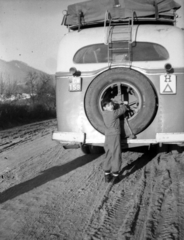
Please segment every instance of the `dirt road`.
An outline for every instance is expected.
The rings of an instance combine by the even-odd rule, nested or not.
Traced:
[[[181,149],[172,151],[165,149],[160,150],[156,147],[151,149],[145,148],[135,148],[122,153],[123,158],[127,165],[120,182],[116,184],[105,183],[102,172],[103,155],[83,155],[79,149],[73,150],[63,150],[61,146],[51,140],[51,134],[57,125],[55,119],[0,132],[0,240],[34,240],[38,239],[49,240],[57,239],[64,240],[153,240],[184,239],[184,154]]]

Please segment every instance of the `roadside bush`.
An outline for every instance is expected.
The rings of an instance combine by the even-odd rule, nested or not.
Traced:
[[[16,103],[0,103],[0,130],[2,130],[13,127],[18,126],[19,126],[37,121],[50,119],[56,117],[56,114],[55,109],[49,109],[44,106],[39,104],[37,105],[32,106],[28,105],[19,105]]]
[[[29,109],[30,110],[29,114],[30,112],[29,117],[33,120],[43,120],[51,118],[55,118],[56,116],[56,114],[55,109],[48,108],[43,105],[39,104],[38,104],[34,106]]]

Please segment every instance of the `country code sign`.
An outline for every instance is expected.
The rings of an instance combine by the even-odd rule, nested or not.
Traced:
[[[176,94],[176,75],[166,74],[164,75],[160,75],[160,94]]]

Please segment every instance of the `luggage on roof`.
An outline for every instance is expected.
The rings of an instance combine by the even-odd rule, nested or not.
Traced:
[[[89,1],[81,2],[74,4],[68,6],[67,13],[65,17],[64,25],[69,26],[75,26],[81,24],[88,24],[92,22],[103,22],[104,20],[105,13],[108,12],[112,19],[125,19],[131,17],[133,13],[135,17],[144,17],[156,14],[157,13],[161,13],[179,9],[181,6],[173,0],[91,0]]]

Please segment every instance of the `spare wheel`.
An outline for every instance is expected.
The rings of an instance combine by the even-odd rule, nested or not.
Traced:
[[[126,113],[125,117],[128,119],[129,127],[125,123],[124,117],[121,120],[122,133],[123,137],[129,137],[131,134],[131,130],[135,135],[143,131],[152,121],[156,113],[157,107],[157,100],[155,92],[148,78],[142,74],[134,70],[129,69],[125,68],[117,68],[108,70],[97,76],[91,83],[88,88],[86,92],[85,99],[85,108],[86,114],[90,122],[96,130],[104,134],[105,128],[103,121],[102,114],[102,101],[105,99],[110,99],[117,103],[117,107],[119,102],[124,101],[128,101],[129,109]]]

